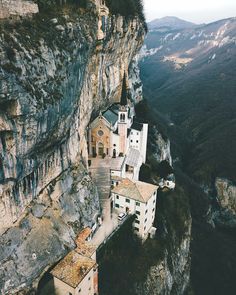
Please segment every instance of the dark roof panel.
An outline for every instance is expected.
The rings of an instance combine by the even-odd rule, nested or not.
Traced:
[[[131,129],[137,130],[138,131],[142,131],[143,127],[143,124],[137,123],[139,122],[134,122],[131,127]]]
[[[116,123],[118,119],[118,115],[113,112],[112,111],[108,109],[107,111],[103,113],[103,116],[107,121],[113,125],[115,125],[115,123]]]

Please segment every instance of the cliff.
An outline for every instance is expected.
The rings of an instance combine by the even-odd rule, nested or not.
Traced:
[[[99,8],[95,3],[90,10],[84,10],[69,6],[60,7],[54,12],[41,12],[30,19],[26,18],[16,21],[3,20],[1,24],[0,47],[0,199],[0,231],[2,235],[0,239],[0,291],[5,294],[15,294],[21,290],[26,291],[37,287],[38,280],[43,273],[75,246],[74,239],[81,228],[93,224],[100,211],[97,191],[87,172],[87,148],[86,129],[92,113],[106,107],[120,98],[122,81],[125,73],[130,85],[137,82],[133,60],[142,44],[145,33],[143,23],[137,18],[127,18],[111,15],[107,16],[104,38],[97,40],[100,19]]]
[[[8,18],[14,16],[20,16],[31,15],[37,13],[38,13],[38,5],[35,3],[31,1],[19,0],[1,0],[0,3],[0,19]]]
[[[218,178],[217,177],[215,184],[217,192],[217,199],[222,208],[229,211],[232,215],[236,215],[236,186],[230,181],[226,179]]]
[[[135,283],[135,294],[140,295],[144,295],[153,294],[157,295],[166,294],[184,294],[189,287],[190,281],[191,255],[190,246],[192,230],[192,221],[188,199],[188,195],[182,186],[179,181],[179,177],[177,177],[177,181],[178,185],[174,191],[164,192],[158,192],[158,209],[156,218],[157,236],[157,241],[154,245],[154,248],[158,255],[152,253],[149,254],[151,258],[149,258],[151,262],[148,270],[146,274],[145,279]]]

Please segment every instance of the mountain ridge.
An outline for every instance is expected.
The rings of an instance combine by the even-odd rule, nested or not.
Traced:
[[[176,29],[180,29],[191,28],[198,26],[196,24],[182,19],[174,16],[164,16],[166,17],[158,18],[153,20],[148,23],[148,27],[150,30],[154,30],[162,28],[168,28],[172,30]]]

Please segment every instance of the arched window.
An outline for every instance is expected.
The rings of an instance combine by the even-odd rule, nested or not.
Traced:
[[[120,116],[120,120],[121,122],[125,122],[125,114],[121,114]]]

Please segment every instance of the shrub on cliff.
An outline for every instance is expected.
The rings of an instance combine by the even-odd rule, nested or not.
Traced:
[[[144,12],[143,4],[143,0],[118,0],[120,1],[114,0],[106,0],[106,3],[110,10],[112,14],[119,14],[125,16],[137,16],[144,22],[145,26],[146,30],[147,29],[145,17]]]

